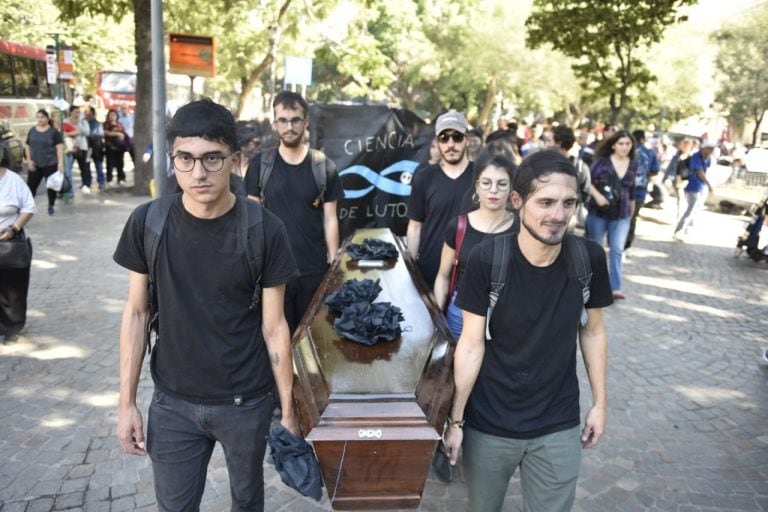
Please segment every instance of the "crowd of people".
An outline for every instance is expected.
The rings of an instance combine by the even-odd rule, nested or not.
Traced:
[[[626,297],[622,284],[623,252],[631,245],[640,207],[660,205],[672,194],[681,202],[675,238],[684,238],[702,204],[714,147],[705,139],[695,151],[693,139],[682,139],[671,158],[649,145],[644,133],[607,126],[595,136],[560,125],[529,133],[504,120],[490,135],[470,126],[462,112],[448,111],[437,117],[428,159],[414,175],[408,205],[407,247],[457,343],[454,361],[455,392],[443,438],[443,455],[454,465],[462,452],[471,511],[501,511],[509,480],[520,467],[524,503],[532,510],[567,511],[573,506],[582,450],[596,445],[605,433],[607,341],[602,309]],[[118,438],[125,453],[151,456],[159,509],[193,510],[200,505],[209,458],[217,441],[223,445],[232,488],[233,508],[263,511],[264,493],[262,467],[266,437],[275,404],[282,428],[300,436],[293,400],[290,339],[340,247],[337,204],[344,194],[334,161],[306,144],[309,106],[303,96],[285,90],[274,98],[272,127],[277,144],[265,150],[261,133],[239,129],[230,111],[207,99],[180,107],[167,126],[169,158],[176,190],[136,209],[126,224],[113,258],[129,272],[129,291],[120,332],[120,388]],[[88,106],[71,108],[60,129],[42,109],[27,139],[28,182],[0,166],[0,243],[17,237],[35,212],[33,196],[40,184],[58,174],[71,184],[74,161],[80,166],[82,195],[92,193],[94,171],[98,188],[126,180],[122,162],[132,140],[116,111],[110,111],[103,125]],[[0,305],[0,322],[6,341],[13,341],[24,324],[29,266],[11,271],[0,268]],[[150,320],[163,335],[161,348],[151,351],[154,390],[146,430],[137,402],[138,381],[149,341],[146,326]],[[580,345],[591,388],[592,404],[582,420],[575,362]],[[48,215],[64,189],[48,188]],[[163,223],[152,236],[145,225],[161,218]],[[582,226],[587,238],[573,236],[574,225]],[[197,410],[216,421],[201,423]],[[210,297],[201,311],[198,297]]]

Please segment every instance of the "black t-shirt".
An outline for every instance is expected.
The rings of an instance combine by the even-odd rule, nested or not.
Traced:
[[[491,435],[528,439],[571,428],[579,424],[579,385],[576,372],[577,334],[583,302],[580,285],[573,283],[568,276],[566,245],[552,264],[546,267],[535,267],[521,254],[516,235],[510,235],[513,239],[513,249],[505,284],[499,296],[490,324],[492,340],[486,342],[484,357],[476,383],[471,393],[465,414],[466,424]],[[456,301],[457,307],[485,317],[488,306],[494,242],[490,239],[475,247],[470,257]],[[587,308],[601,308],[613,303],[604,250],[598,244],[584,239],[591,263],[593,274]]]
[[[268,392],[273,384],[273,377],[261,329],[261,307],[249,309],[254,287],[245,252],[238,249],[236,208],[215,219],[200,219],[188,213],[179,198],[170,210],[164,235],[158,246],[156,262],[160,337],[152,352],[151,370],[157,387],[196,403],[232,403],[234,396],[251,397]],[[297,275],[296,267],[282,222],[268,211],[264,211],[263,225],[252,226],[248,238],[265,236],[261,285],[266,288],[284,284]],[[135,209],[127,222],[113,257],[119,265],[139,273],[148,273],[148,263],[145,259],[143,242],[144,224],[149,202]]]
[[[439,164],[430,166],[414,174],[411,192],[408,203],[408,218],[422,223],[420,236],[418,266],[429,287],[433,287],[435,278],[438,272],[442,248],[445,238],[445,230],[449,223],[459,215],[470,211],[462,206],[462,200],[466,191],[472,187],[473,180],[472,171],[474,165],[470,162],[458,178],[452,179],[445,174]]]
[[[31,158],[35,165],[41,167],[54,167],[58,165],[58,161],[56,149],[56,145],[63,144],[63,138],[60,132],[50,125],[45,131],[41,132],[33,127],[28,133],[26,143],[30,148]]]
[[[459,260],[459,284],[464,274],[466,266],[473,248],[485,240],[500,235],[509,234],[518,229],[513,222],[506,230],[495,233],[487,233],[476,230],[472,225],[470,220],[468,219],[466,230]],[[449,223],[445,233],[445,242],[450,248],[455,250],[456,246],[456,234],[458,223],[458,217]]]
[[[292,165],[285,162],[278,151],[275,158],[273,170],[269,178],[264,195],[265,207],[277,215],[285,225],[298,267],[302,275],[325,273],[328,267],[327,256],[327,248],[323,223],[323,205],[313,205],[319,193],[311,168],[310,153],[299,165]],[[261,196],[259,181],[261,166],[261,154],[257,154],[250,162],[245,180],[246,191],[250,195],[257,197]],[[323,198],[324,202],[338,201],[344,197],[344,191],[338,173],[327,173],[326,189]]]

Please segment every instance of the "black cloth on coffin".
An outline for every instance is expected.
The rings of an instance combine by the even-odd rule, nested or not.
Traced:
[[[397,258],[398,253],[396,247],[391,243],[377,239],[365,238],[362,244],[349,244],[346,249],[347,254],[354,260],[384,260]]]
[[[353,304],[363,302],[370,303],[374,301],[382,289],[379,283],[379,279],[374,280],[366,279],[362,280],[352,279],[344,282],[338,290],[328,295],[324,301],[327,306],[336,313],[339,314],[347,307]]]
[[[271,457],[276,469],[284,484],[296,490],[303,495],[310,497],[318,501],[321,499],[323,483],[319,466],[313,449],[303,438],[297,437],[283,427],[279,421],[274,421],[271,427],[267,441],[271,449]]]
[[[401,329],[399,324],[404,318],[399,308],[388,302],[372,303],[360,302],[351,305],[343,310],[341,317],[335,320],[333,326],[336,333],[352,341],[371,346],[380,341],[392,341],[400,335]]]

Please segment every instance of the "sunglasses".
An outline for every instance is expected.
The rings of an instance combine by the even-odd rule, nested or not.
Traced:
[[[456,143],[462,143],[465,139],[465,134],[459,133],[460,132],[455,132],[450,134],[446,133],[442,133],[436,137],[440,143],[446,143],[452,139]]]

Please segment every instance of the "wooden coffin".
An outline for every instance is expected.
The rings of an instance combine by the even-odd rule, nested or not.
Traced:
[[[293,338],[293,353],[295,377],[294,396],[303,434],[314,446],[332,506],[337,509],[415,508],[419,505],[435,447],[440,438],[453,393],[452,364],[453,344],[441,314],[429,297],[427,287],[401,242],[387,229],[366,229],[357,231],[343,245],[340,257],[329,270]],[[367,346],[339,337],[332,328],[335,316],[323,302],[324,298],[351,278],[380,280],[382,290],[375,302],[388,301],[400,308],[404,315],[403,332],[397,340]],[[348,243],[362,243],[365,238],[377,238],[395,244],[399,252],[397,261],[388,261],[382,268],[362,268],[345,253],[344,249]]]

